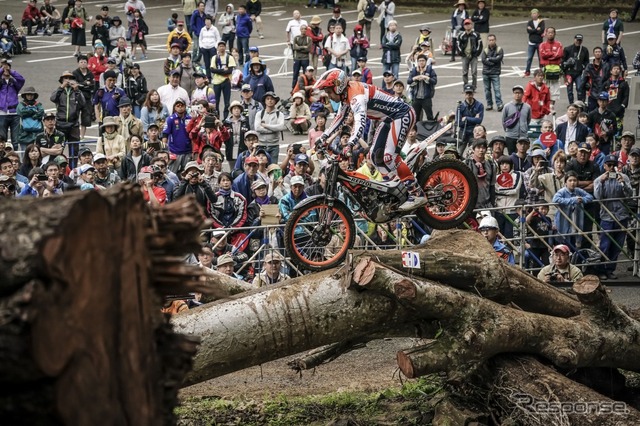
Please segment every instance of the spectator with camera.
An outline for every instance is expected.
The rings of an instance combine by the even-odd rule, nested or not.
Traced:
[[[604,162],[604,173],[596,178],[594,182],[594,194],[596,199],[603,201],[600,210],[600,226],[603,232],[600,236],[599,249],[606,256],[599,275],[601,279],[617,279],[614,273],[617,266],[616,261],[624,245],[628,225],[632,215],[623,200],[606,200],[632,197],[633,193],[629,178],[626,174],[618,172],[618,158],[614,155],[607,155]]]
[[[617,131],[617,123],[615,114],[608,109],[609,103],[609,93],[604,91],[598,95],[598,107],[589,113],[589,126],[599,140],[600,145],[600,150],[606,155],[610,153],[614,137]]]
[[[195,161],[189,161],[186,165],[182,174],[182,179],[179,184],[174,188],[173,200],[177,199],[190,194],[194,194],[197,202],[201,207],[203,212],[208,212],[208,205],[216,203],[217,197],[211,188],[204,180],[203,174],[204,168]]]
[[[0,197],[7,198],[16,198],[17,183],[14,179],[4,174],[0,174]],[[0,161],[0,165],[2,164]]]
[[[568,246],[563,244],[559,244],[554,247],[552,251],[552,259],[553,263],[544,267],[538,274],[538,279],[547,283],[564,282],[575,282],[583,276],[582,271],[577,267],[570,263],[570,256],[571,252]]]

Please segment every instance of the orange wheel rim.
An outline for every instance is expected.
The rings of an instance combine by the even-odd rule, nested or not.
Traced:
[[[436,205],[429,204],[423,208],[429,215],[438,220],[449,220],[459,217],[466,209],[470,200],[470,190],[469,183],[462,173],[454,169],[449,169],[445,168],[436,171],[429,176],[423,187],[424,193],[430,193],[435,190],[448,196],[444,200]]]
[[[348,248],[348,244],[343,243],[339,250],[330,258],[321,261],[308,258],[303,251],[301,247],[296,242],[296,233],[295,231],[298,226],[303,226],[306,224],[300,220],[304,218],[314,210],[329,212],[333,215],[331,222],[334,223],[341,223],[345,225],[345,232],[342,238],[345,243],[351,240],[351,231],[350,227],[346,225],[348,221],[345,215],[340,210],[326,206],[319,207],[317,206],[310,206],[301,213],[297,222],[292,225],[293,231],[290,237],[291,241],[291,246],[297,257],[304,259],[306,264],[315,267],[324,267],[328,266],[338,258],[344,256]],[[324,247],[322,247],[322,251],[324,254]]]

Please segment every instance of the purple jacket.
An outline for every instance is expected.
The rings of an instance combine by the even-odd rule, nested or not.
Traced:
[[[1,110],[7,113],[16,113],[16,109],[19,103],[18,94],[25,83],[25,78],[16,71],[11,70],[8,82],[4,77],[0,77],[0,110]]]

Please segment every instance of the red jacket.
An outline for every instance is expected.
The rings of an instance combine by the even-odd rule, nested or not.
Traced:
[[[204,114],[191,120],[187,126],[187,130],[192,144],[192,152],[196,155],[198,159],[197,161],[200,163],[199,155],[206,144],[209,145],[219,152],[224,141],[230,138],[227,128],[223,125],[218,129],[214,129],[211,133],[207,134],[205,130],[201,128],[204,123]]]
[[[550,94],[548,86],[544,82],[539,90],[534,81],[530,81],[526,86],[524,94],[523,101],[529,104],[531,108],[531,119],[540,119],[550,113]]]
[[[32,20],[33,19],[37,19],[41,17],[41,14],[38,8],[29,4],[25,9],[22,16],[22,21]]]
[[[558,41],[554,40],[553,42],[545,41],[539,45],[540,66],[543,66],[551,64],[554,65],[560,65],[563,59],[563,48],[562,44]]]
[[[108,57],[103,55],[102,60],[95,55],[88,59],[88,69],[93,73],[95,81],[98,82],[101,76],[107,69],[107,63]]]

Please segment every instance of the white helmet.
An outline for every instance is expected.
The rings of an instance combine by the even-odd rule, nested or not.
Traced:
[[[478,228],[479,230],[486,229],[499,229],[499,226],[497,221],[494,217],[490,216],[485,216],[481,221]]]

